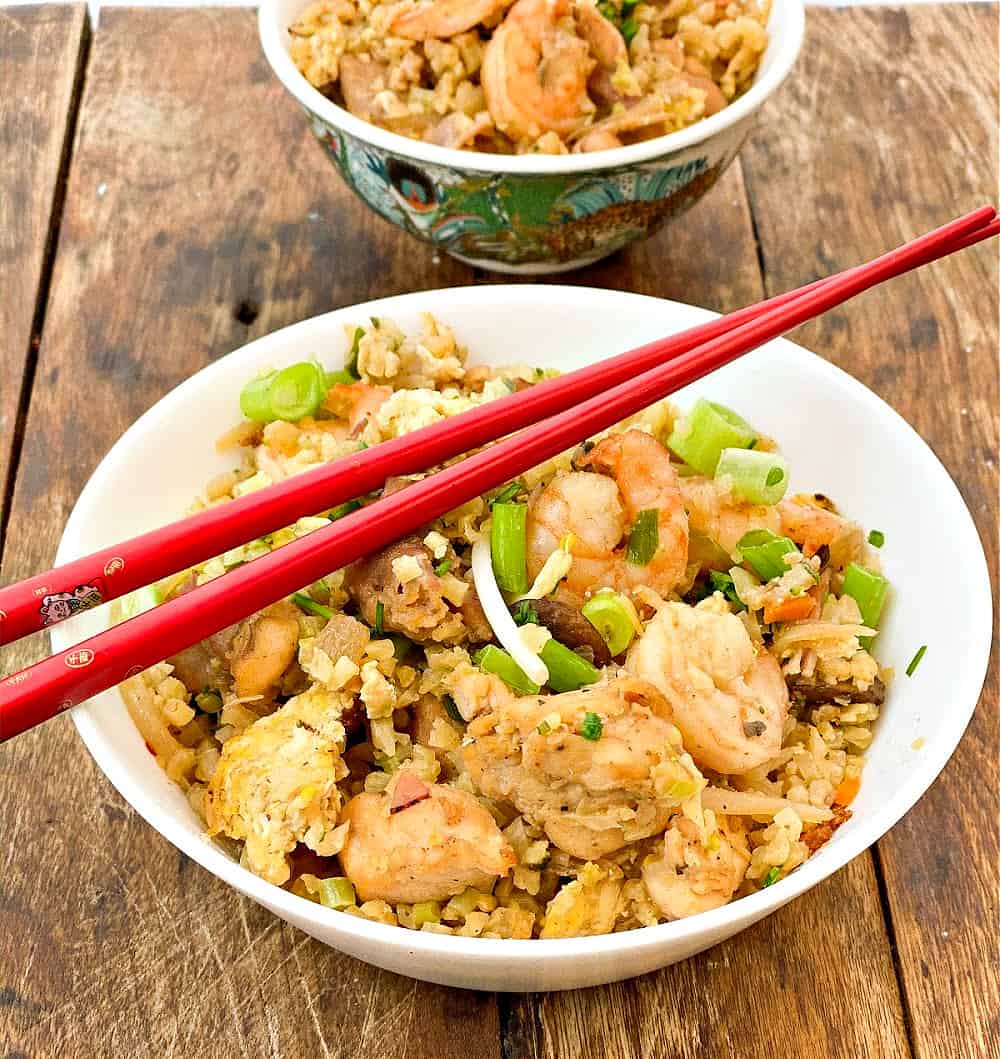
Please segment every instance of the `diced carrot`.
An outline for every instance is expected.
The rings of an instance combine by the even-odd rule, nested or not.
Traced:
[[[860,777],[854,777],[852,778],[845,778],[836,789],[834,795],[834,802],[839,805],[846,806],[850,805],[857,795],[860,788]]]
[[[814,598],[805,592],[802,596],[791,596],[778,604],[767,604],[764,609],[763,617],[764,623],[768,624],[774,622],[790,621],[806,618],[812,614],[815,603]]]
[[[415,775],[409,771],[403,771],[399,775],[394,788],[389,808],[390,813],[398,812],[420,801],[430,797],[430,789]]]

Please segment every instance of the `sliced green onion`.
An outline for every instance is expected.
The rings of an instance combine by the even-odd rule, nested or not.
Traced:
[[[326,396],[325,376],[321,368],[313,362],[299,362],[280,371],[270,384],[269,395],[270,407],[273,419],[294,422],[315,414]]]
[[[799,552],[796,546],[789,538],[777,536],[766,528],[748,532],[740,540],[737,546],[744,562],[764,581],[768,581],[783,574],[790,568],[782,556]]]
[[[726,599],[735,606],[738,612],[745,610],[746,606],[738,595],[733,578],[730,574],[713,570],[709,572],[709,582],[713,591],[721,592]]]
[[[198,708],[203,712],[212,714],[217,713],[222,709],[223,703],[222,697],[217,691],[211,690],[206,690],[195,695],[195,701]]]
[[[325,372],[324,376],[327,389],[329,389],[336,385],[351,385],[357,381],[357,376],[353,375],[345,369],[335,371]]]
[[[385,637],[393,644],[394,656],[397,661],[402,661],[408,655],[415,645],[411,640],[404,636],[396,634],[389,634]]]
[[[873,529],[868,536],[868,543],[876,548],[882,548],[885,542],[885,536],[883,532],[878,530]]]
[[[493,499],[490,503],[491,508],[494,504],[502,503],[506,503],[512,500],[524,490],[524,483],[518,480],[506,485]]]
[[[359,500],[350,500],[331,509],[327,512],[327,516],[331,521],[335,521],[359,509],[362,506]]]
[[[271,384],[278,375],[276,370],[248,381],[240,393],[240,409],[244,417],[252,421],[266,423],[271,421],[275,418],[271,410],[270,393]]]
[[[880,574],[874,573],[854,563],[850,563],[844,572],[843,593],[855,599],[860,610],[863,623],[870,628],[877,628],[883,607],[887,597],[890,582]]]
[[[515,594],[525,593],[529,587],[526,544],[527,504],[501,503],[494,503],[492,511],[491,552],[493,570],[500,590]]]
[[[596,741],[600,739],[603,733],[603,723],[599,715],[593,712],[586,712],[580,726],[579,733],[583,738],[592,741]]]
[[[554,639],[548,639],[539,655],[549,672],[548,686],[557,692],[575,691],[584,686],[594,683],[599,679],[600,673],[591,663],[569,648]]]
[[[153,584],[137,589],[114,601],[112,605],[113,618],[117,622],[127,620],[154,608],[163,602],[163,593],[157,585]]]
[[[443,705],[449,717],[454,721],[462,725],[467,723],[460,713],[452,696],[445,694],[442,698]]]
[[[327,908],[340,909],[352,906],[356,903],[356,893],[352,883],[347,877],[332,877],[332,878],[317,879],[318,887],[319,902]]]
[[[775,453],[739,448],[726,448],[720,455],[715,472],[715,481],[726,478],[731,481],[732,492],[754,504],[772,505],[780,501],[786,492],[788,483],[788,464],[781,456]]]
[[[658,509],[647,509],[639,513],[630,532],[627,547],[626,557],[628,562],[634,565],[645,566],[653,559],[659,545]]]
[[[597,630],[606,644],[611,655],[618,656],[628,648],[636,633],[635,610],[629,601],[616,593],[601,591],[583,605],[582,614]]]
[[[526,695],[536,695],[540,690],[540,686],[532,682],[508,652],[490,643],[479,650],[474,656],[475,663],[484,671],[498,676],[514,690]]]
[[[620,28],[620,32],[626,44],[630,45],[637,33],[639,28],[638,22],[633,18],[628,18],[622,24]]]
[[[441,906],[437,901],[424,901],[415,903],[412,907],[413,921],[414,929],[419,929],[424,923],[431,922],[440,922]]]
[[[920,647],[906,668],[905,672],[908,677],[912,676],[927,651],[927,645],[925,644]]]
[[[522,626],[530,623],[535,624],[540,624],[539,614],[532,604],[533,600],[522,600],[513,607],[511,612],[515,625]]]
[[[776,882],[780,876],[781,870],[779,866],[773,866],[767,873],[762,880],[760,884],[761,888],[767,888]]]
[[[722,450],[730,448],[749,449],[757,440],[757,434],[751,426],[735,412],[723,405],[699,398],[684,421],[680,421],[668,439],[667,445],[670,450],[703,475],[710,477],[714,475]]]
[[[333,611],[329,608],[317,602],[307,595],[300,593],[294,593],[291,598],[301,609],[313,614],[329,620],[333,617]]]
[[[435,566],[434,570],[435,576],[442,577],[450,571],[453,565],[452,561],[446,559]]]
[[[359,379],[360,375],[358,369],[358,359],[360,343],[365,334],[365,330],[360,327],[356,327],[353,338],[351,348],[344,369],[353,380]]]
[[[375,610],[374,633],[379,637],[383,636],[384,630],[384,603],[381,601],[377,601]]]

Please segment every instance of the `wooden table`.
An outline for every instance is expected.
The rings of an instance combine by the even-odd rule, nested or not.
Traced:
[[[0,749],[0,1057],[367,1057],[371,1059],[520,1059],[524,1057],[955,1057],[1000,1056],[997,665],[977,714],[950,765],[919,805],[874,848],[804,897],[722,946],[661,972],[605,988],[550,995],[486,995],[428,986],[370,968],[319,945],[207,875],[145,825],[97,771],[65,718]],[[77,7],[0,8],[0,543],[3,580],[20,578],[48,564],[77,493],[107,448],[138,415],[183,378],[252,337],[339,305],[409,290],[495,280],[414,242],[362,208],[343,188],[260,54],[249,11],[106,9],[94,33]],[[810,11],[805,55],[735,165],[705,202],[650,242],[567,278],[728,309],[859,261],[996,195],[997,6],[985,5]],[[802,329],[796,338],[857,376],[901,411],[933,446],[959,484],[982,533],[997,583],[997,250],[980,247],[864,297]],[[38,659],[46,647],[37,639],[5,651],[6,671]]]

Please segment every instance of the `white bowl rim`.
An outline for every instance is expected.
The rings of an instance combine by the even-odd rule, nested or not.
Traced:
[[[420,932],[368,921],[323,907],[269,883],[244,868],[204,835],[193,841],[160,804],[127,774],[104,735],[100,710],[86,702],[72,710],[73,722],[94,760],[126,801],[173,845],[224,882],[291,921],[313,921],[330,933],[378,944],[396,952],[463,957],[493,957],[521,966],[540,960],[560,961],[601,954],[638,953],[672,942],[705,938],[757,921],[824,880],[881,838],[928,790],[954,752],[976,708],[987,671],[992,636],[993,612],[989,573],[978,531],[959,490],[932,449],[894,409],[852,376],[812,352],[783,338],[768,345],[793,346],[831,386],[845,387],[855,395],[862,413],[889,417],[910,441],[934,490],[950,495],[961,511],[956,549],[975,568],[973,582],[982,587],[976,596],[964,600],[975,639],[969,646],[970,666],[957,676],[952,735],[926,747],[922,764],[881,807],[864,818],[853,833],[839,832],[837,843],[823,848],[775,885],[721,907],[685,919],[610,935],[563,939],[482,939]],[[622,291],[564,285],[509,284],[448,288],[397,295],[336,309],[267,334],[214,361],[169,392],[122,435],[88,481],[68,521],[55,558],[59,564],[81,555],[82,504],[89,490],[98,490],[145,420],[176,407],[190,407],[191,396],[232,356],[260,345],[280,345],[291,336],[323,327],[326,320],[348,312],[363,315],[387,315],[415,302],[419,309],[447,314],[447,305],[489,304],[492,299],[517,299],[526,310],[555,298],[607,301],[609,309],[624,298],[691,309],[687,304]],[[66,649],[74,640],[64,625],[52,629],[53,649]],[[699,308],[706,320],[719,314]]]
[[[324,97],[297,69],[285,45],[287,26],[279,16],[278,0],[261,0],[258,13],[258,26],[263,51],[277,78],[307,111],[315,112],[332,126],[385,151],[417,161],[477,173],[535,175],[590,173],[653,160],[701,143],[750,116],[782,84],[794,64],[803,43],[805,19],[803,0],[774,0],[769,27],[772,37],[768,47],[774,50],[770,66],[743,95],[721,111],[685,129],[638,144],[580,155],[507,155],[467,151],[429,144],[394,133],[361,119]]]

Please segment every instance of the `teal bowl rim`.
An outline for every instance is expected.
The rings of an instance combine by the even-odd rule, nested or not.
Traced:
[[[639,164],[698,145],[749,118],[786,79],[802,47],[805,18],[802,0],[774,0],[767,28],[771,37],[760,74],[746,93],[720,112],[685,129],[634,145],[581,155],[507,155],[466,151],[424,143],[389,131],[358,118],[320,94],[297,69],[287,48],[287,23],[281,15],[289,0],[261,0],[258,12],[258,26],[263,52],[278,79],[303,107],[333,127],[373,147],[420,162],[475,173],[547,176],[596,172]],[[305,8],[307,0],[298,0],[295,10]]]

